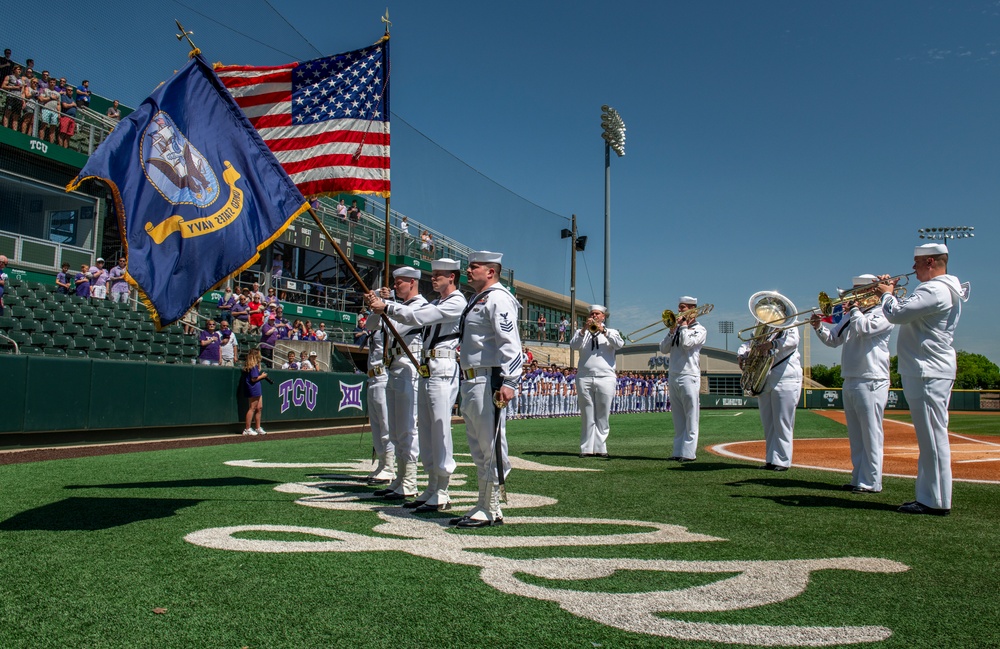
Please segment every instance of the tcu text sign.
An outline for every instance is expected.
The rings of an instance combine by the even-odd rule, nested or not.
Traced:
[[[313,411],[317,402],[318,390],[318,386],[311,381],[300,378],[283,381],[279,386],[279,394],[282,400],[280,412],[285,413],[291,405],[298,407],[305,405],[309,411]]]

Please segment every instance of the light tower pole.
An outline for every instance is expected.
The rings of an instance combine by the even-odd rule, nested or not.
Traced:
[[[610,213],[610,152],[612,148],[619,157],[624,156],[625,133],[626,129],[622,119],[615,109],[603,104],[601,122],[603,131],[602,136],[605,142],[605,249],[604,278],[604,306],[610,310],[610,259],[611,251],[610,238],[611,234]]]

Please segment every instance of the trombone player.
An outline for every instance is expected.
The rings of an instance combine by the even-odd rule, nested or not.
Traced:
[[[606,442],[609,435],[609,417],[617,386],[615,351],[624,347],[624,340],[620,332],[606,326],[607,308],[601,305],[593,305],[583,328],[577,330],[570,341],[570,348],[580,352],[576,386],[581,416],[581,432],[580,457],[608,457]]]
[[[699,398],[701,378],[700,363],[700,352],[707,339],[707,329],[697,322],[697,298],[683,295],[679,300],[677,319],[659,346],[660,352],[670,356],[668,382],[672,405],[672,417],[675,429],[672,460],[683,462],[693,462],[696,458],[699,430],[700,405]]]
[[[888,397],[890,360],[889,341],[893,326],[885,317],[879,303],[880,295],[875,288],[878,281],[874,275],[864,274],[853,278],[853,287],[844,308],[844,318],[832,329],[822,326],[822,316],[814,313],[809,320],[821,343],[831,348],[842,347],[841,373],[844,380],[842,392],[853,469],[850,483],[842,487],[855,493],[877,493],[882,491],[883,436],[883,416]]]

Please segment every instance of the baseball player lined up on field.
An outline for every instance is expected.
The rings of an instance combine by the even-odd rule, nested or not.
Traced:
[[[451,510],[448,490],[451,476],[456,468],[453,452],[451,413],[459,391],[458,345],[459,341],[459,320],[467,304],[466,299],[457,288],[460,271],[459,262],[451,259],[439,259],[432,262],[431,284],[439,298],[416,306],[388,303],[380,298],[388,298],[387,292],[380,297],[371,292],[365,298],[375,313],[384,313],[401,325],[422,328],[422,363],[418,391],[418,412],[417,417],[420,457],[428,479],[427,489],[414,500],[402,505],[418,512]]]
[[[388,372],[387,395],[389,434],[395,450],[397,467],[395,479],[384,489],[374,491],[375,495],[391,500],[401,500],[416,495],[417,462],[419,451],[416,420],[417,384],[418,370],[403,350],[400,344],[381,323],[381,318],[369,318],[366,322],[366,329],[371,330],[383,326],[382,336],[386,343],[385,362]],[[417,268],[401,267],[393,272],[396,299],[406,306],[416,309],[427,302],[418,292],[420,272]],[[410,351],[417,356],[422,352],[422,327],[414,327],[407,330],[398,331]]]
[[[478,503],[463,517],[452,519],[450,523],[462,527],[480,527],[502,524],[503,517],[500,505],[500,484],[510,470],[505,427],[505,406],[514,396],[523,365],[522,346],[517,328],[519,306],[512,294],[499,282],[502,254],[488,251],[470,253],[467,274],[469,283],[477,293],[469,301],[460,320],[461,412],[466,424],[467,438],[477,471],[478,489]]]
[[[606,326],[607,308],[601,305],[592,305],[586,324],[575,332],[569,343],[571,349],[579,351],[580,355],[576,384],[581,416],[581,430],[580,457],[608,457],[606,442],[610,431],[609,418],[616,391],[616,351],[625,345],[620,331]]]
[[[699,398],[701,379],[700,352],[707,339],[707,329],[696,321],[697,298],[683,295],[679,299],[677,320],[659,345],[659,352],[670,355],[669,384],[672,399],[672,417],[675,430],[672,459],[682,462],[695,461],[699,434],[700,402]],[[685,315],[690,311],[693,315]]]
[[[948,405],[957,370],[956,354],[952,345],[963,303],[969,299],[970,286],[947,272],[949,253],[946,244],[931,243],[915,247],[913,269],[921,283],[906,299],[898,300],[893,294],[898,280],[885,275],[879,277],[882,309],[887,321],[900,326],[897,344],[898,365],[904,394],[909,406],[918,443],[919,453],[915,501],[904,503],[897,511],[916,514],[949,515],[952,502],[952,479],[948,433]]]
[[[810,322],[822,344],[832,348],[842,347],[841,374],[844,380],[842,392],[853,469],[850,483],[842,487],[855,493],[877,493],[882,491],[883,441],[883,416],[889,393],[890,371],[889,339],[894,326],[885,318],[880,303],[860,304],[856,301],[849,301],[845,306],[843,319],[830,329],[822,325],[822,317],[818,314],[811,315]],[[865,274],[853,278],[853,287],[873,285],[877,278],[873,275]]]

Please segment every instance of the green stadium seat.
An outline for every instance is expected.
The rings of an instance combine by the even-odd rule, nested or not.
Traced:
[[[84,325],[89,324],[89,317],[80,313],[74,313],[71,317],[73,324]]]
[[[20,319],[33,318],[33,311],[22,306],[14,306],[10,308],[10,316]]]
[[[96,308],[90,304],[83,304],[78,308],[78,312],[84,315],[89,316],[96,314]]]
[[[147,356],[143,354],[137,354],[133,353],[128,355],[128,359],[132,361],[140,361],[144,362],[147,361]]]
[[[89,298],[78,296],[74,294],[70,294],[70,302],[78,309],[83,306],[87,306],[89,303]]]
[[[0,331],[20,330],[20,321],[14,317],[8,316],[2,316],[0,319]]]
[[[15,286],[11,291],[11,293],[21,298],[34,297],[34,292],[30,289],[24,286]]]
[[[41,331],[50,335],[64,334],[63,327],[61,324],[49,321],[45,321],[41,323]]]
[[[149,353],[162,356],[166,354],[166,345],[159,343],[153,343],[149,344]]]
[[[16,277],[10,277],[6,283],[6,287],[9,289],[17,288],[23,286],[24,282]]]
[[[60,310],[57,310],[52,312],[52,321],[59,323],[68,323],[72,322],[72,316],[64,311]]]
[[[128,354],[121,352],[109,352],[107,357],[111,360],[121,360],[125,361],[129,360]]]
[[[49,334],[35,332],[31,336],[31,342],[32,346],[40,347],[44,348],[52,345],[52,338]]]
[[[115,339],[119,337],[120,330],[106,326],[101,329],[102,336],[111,339]]]
[[[73,338],[69,336],[61,334],[57,334],[52,336],[52,345],[58,348],[67,349],[75,347],[75,343]]]
[[[148,332],[155,332],[155,324],[151,321],[148,320],[140,322],[140,330]]]
[[[21,346],[20,349],[20,353],[26,355],[42,355],[43,351],[41,348],[29,346]]]
[[[182,356],[186,358],[196,358],[198,355],[198,349],[192,346],[183,346],[182,349]]]
[[[181,345],[183,342],[183,336],[178,334],[170,333],[168,339],[168,344],[175,345]]]
[[[55,293],[50,296],[51,300],[61,305],[65,305],[65,304],[69,303],[69,295],[60,293]]]
[[[113,313],[114,313],[112,309],[108,307],[102,306],[97,308],[97,311],[96,315],[106,319],[112,317]]]
[[[99,327],[103,327],[107,321],[107,319],[99,315],[93,315],[89,317],[89,324],[95,326]]]
[[[183,357],[174,355],[168,355],[164,357],[164,362],[168,364],[181,364],[185,362]]]
[[[166,347],[166,355],[173,357],[178,357],[182,356],[182,349],[180,345],[168,344]]]
[[[21,330],[32,332],[40,329],[40,323],[32,318],[28,317],[20,319],[20,326]]]
[[[128,311],[128,320],[139,322],[148,318],[145,311]]]
[[[89,337],[94,338],[100,337],[102,334],[102,328],[90,325],[84,325],[82,328],[82,334]]]
[[[78,359],[83,358],[87,358],[88,354],[87,350],[79,349],[66,349],[66,356],[69,358],[74,358]]]
[[[95,359],[108,359],[108,353],[104,351],[96,350],[92,349],[87,352],[87,357]]]
[[[114,351],[118,352],[129,353],[132,351],[132,346],[130,341],[124,340],[114,340],[113,347]]]
[[[24,307],[32,309],[39,309],[42,305],[42,301],[34,297],[24,297],[21,303]]]
[[[78,349],[89,350],[95,348],[95,342],[93,338],[86,336],[74,336],[74,346]]]
[[[134,320],[124,320],[122,328],[131,331],[138,331],[140,323]]]
[[[66,350],[53,347],[44,347],[43,350],[43,354],[47,356],[66,357]]]
[[[46,285],[42,283],[34,281],[26,281],[24,285],[25,286],[33,291],[44,290],[46,289]]]
[[[63,333],[67,335],[77,335],[81,333],[81,327],[82,326],[70,323],[68,323],[63,326]]]
[[[119,332],[119,337],[121,340],[130,341],[134,340],[137,332],[125,329],[124,329]]]
[[[30,334],[31,333],[19,330],[15,330],[4,332],[7,336],[16,342],[19,347],[22,347],[30,344]]]
[[[116,313],[122,314],[127,312],[131,310],[131,306],[129,303],[125,303],[115,302],[112,307]]]
[[[42,308],[37,308],[33,310],[33,314],[35,319],[41,321],[46,321],[51,319],[53,314],[49,311]]]
[[[99,338],[95,340],[95,349],[102,351],[113,351],[115,348],[114,340],[107,338]]]
[[[161,363],[161,364],[166,362],[164,356],[156,355],[147,355],[146,360],[153,363]]]
[[[119,329],[123,327],[125,321],[119,317],[112,317],[105,322],[104,326],[111,327],[115,329]]]
[[[62,311],[61,304],[57,302],[51,300],[47,300],[42,303],[41,307],[47,310],[54,313]]]
[[[150,353],[150,345],[141,342],[133,343],[133,352],[137,354],[146,354]]]
[[[147,331],[140,330],[135,332],[135,339],[142,342],[150,342],[152,339],[152,333]]]
[[[169,341],[169,335],[166,333],[161,331],[159,332],[153,332],[152,339],[153,342],[165,344]]]

